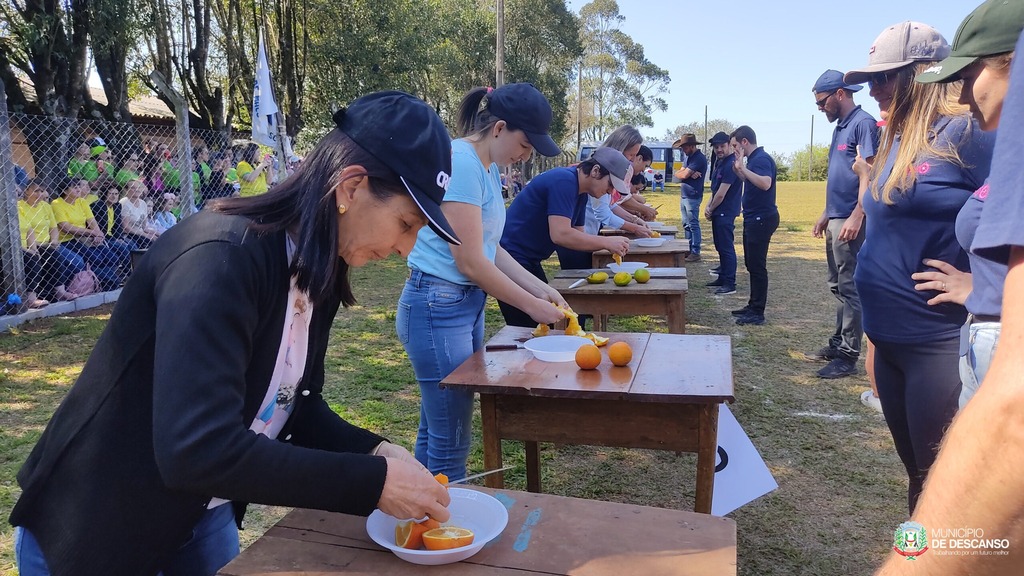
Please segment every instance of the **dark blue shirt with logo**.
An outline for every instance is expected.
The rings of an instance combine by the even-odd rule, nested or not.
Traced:
[[[539,263],[552,255],[556,246],[551,237],[547,216],[562,216],[570,219],[572,226],[584,226],[586,209],[590,195],[579,192],[578,170],[574,167],[552,169],[537,176],[519,193],[507,210],[504,230],[499,244],[518,261]]]
[[[770,187],[766,190],[762,190],[748,181],[743,181],[742,213],[745,220],[751,220],[773,216],[779,214],[776,202],[777,171],[775,160],[761,147],[757,147],[747,158],[746,168],[755,174],[762,176],[770,176],[771,180]]]
[[[742,195],[742,183],[737,183],[738,179],[735,174],[734,168],[735,154],[731,154],[717,161],[711,177],[711,190],[713,194],[718,192],[721,185],[725,184],[729,186],[724,199],[713,212],[713,216],[720,217],[737,217],[740,212],[740,206]]]
[[[872,340],[897,343],[922,343],[957,338],[966,317],[965,307],[947,302],[931,306],[926,303],[937,294],[933,291],[917,291],[911,274],[930,270],[923,263],[923,259],[938,259],[965,271],[970,269],[966,253],[958,243],[954,229],[957,215],[969,197],[982,186],[989,170],[994,134],[983,132],[969,116],[941,117],[933,126],[935,148],[957,150],[961,163],[933,157],[922,158],[914,165],[917,174],[914,184],[907,190],[895,192],[891,206],[881,199],[882,187],[891,173],[900,142],[898,134],[877,178],[879,199],[874,196],[874,181],[863,199],[866,222],[866,238],[858,256],[858,263],[854,278],[861,301],[864,331]]]
[[[1003,287],[1008,269],[1006,264],[994,262],[968,252],[972,282],[972,290],[965,303],[966,310],[974,315],[991,316],[1001,316],[1001,306],[1003,294]],[[968,199],[956,218],[956,234],[959,244],[965,251],[969,251],[977,235],[984,206],[990,190],[988,181]]]
[[[839,120],[833,134],[829,155],[829,165],[826,188],[826,217],[831,218],[848,218],[857,205],[859,194],[859,177],[851,170],[859,147],[862,158],[870,158],[876,154],[879,140],[877,122],[870,114],[862,110],[861,106],[856,106],[847,116]]]
[[[703,153],[698,149],[691,155],[687,157],[685,167],[692,171],[700,174],[700,178],[686,179],[681,184],[681,193],[684,198],[697,198],[702,197],[704,189],[704,182],[707,175],[707,168],[708,164],[707,159]]]

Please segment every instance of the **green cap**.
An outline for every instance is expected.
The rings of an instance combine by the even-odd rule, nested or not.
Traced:
[[[975,9],[960,25],[953,40],[951,52],[948,57],[932,66],[917,76],[916,81],[921,83],[952,82],[960,79],[960,72],[965,68],[981,58],[1013,51],[1024,26],[1024,0],[987,0]]]

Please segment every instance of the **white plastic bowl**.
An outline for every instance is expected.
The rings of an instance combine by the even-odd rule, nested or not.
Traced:
[[[622,262],[620,265],[613,262],[607,265],[608,268],[612,270],[613,273],[624,272],[632,274],[638,269],[647,267],[649,263],[643,262]]]
[[[538,360],[549,362],[565,362],[574,361],[577,350],[582,346],[588,344],[594,344],[591,340],[582,337],[563,335],[552,335],[530,339],[524,343],[524,348],[531,351]]]
[[[367,519],[366,526],[368,535],[378,544],[392,551],[396,556],[410,563],[425,565],[439,565],[452,563],[467,559],[481,550],[483,546],[501,534],[508,522],[508,513],[503,504],[495,498],[482,492],[461,488],[453,487],[448,489],[451,501],[448,508],[452,517],[444,524],[468,529],[474,533],[474,541],[470,545],[448,550],[410,550],[399,547],[395,544],[395,528],[399,520],[378,510],[374,511]]]
[[[657,247],[662,245],[668,240],[664,238],[640,238],[635,240],[637,246],[646,247]]]

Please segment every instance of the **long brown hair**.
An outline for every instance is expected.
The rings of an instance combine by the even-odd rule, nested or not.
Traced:
[[[889,81],[896,83],[877,157],[882,160],[874,163],[871,175],[872,196],[877,200],[881,199],[887,205],[895,204],[897,195],[902,194],[914,186],[917,176],[916,163],[927,157],[932,157],[962,166],[962,161],[954,145],[937,146],[933,127],[938,118],[969,115],[968,108],[958,103],[962,82],[920,84],[913,79],[930,66],[933,62],[921,62],[888,74],[896,76]],[[895,143],[897,134],[901,138],[891,171],[884,183],[879,183],[878,178]]]
[[[394,172],[366,151],[339,129],[335,128],[324,137],[292,175],[263,195],[243,198],[226,198],[210,202],[212,209],[221,213],[245,216],[253,220],[250,228],[262,232],[286,230],[294,226],[298,232],[296,256],[290,270],[299,289],[308,292],[314,304],[326,301],[334,291],[336,282],[341,282],[342,303],[347,306],[355,303],[348,275],[348,264],[338,256],[338,207],[334,190],[342,182],[341,171],[348,166],[361,166],[366,172],[371,193],[380,201],[407,192]]]

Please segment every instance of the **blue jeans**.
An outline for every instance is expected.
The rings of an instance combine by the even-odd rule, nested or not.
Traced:
[[[657,190],[665,191],[664,180],[660,180],[655,179],[653,182],[652,187],[652,191],[659,191]]]
[[[680,203],[680,207],[682,218],[686,238],[690,239],[690,252],[694,254],[700,254],[701,246],[701,236],[700,221],[701,213],[700,208],[702,197],[690,198],[686,197],[682,197]]]
[[[993,359],[1001,332],[1001,322],[973,322],[969,320],[966,330],[967,343],[961,343],[961,354],[959,360],[959,370],[962,387],[959,399],[959,407],[961,411],[978,390],[985,377]]]
[[[735,216],[712,215],[711,223],[712,227],[714,244],[720,261],[718,278],[724,286],[735,288],[736,282],[737,256],[735,249]]]
[[[239,539],[232,506],[228,503],[207,511],[193,530],[192,538],[184,545],[178,551],[162,569],[160,576],[212,576],[240,553]],[[50,572],[38,543],[32,533],[21,527],[15,527],[14,539],[16,565],[21,576],[49,576]]]
[[[445,473],[451,481],[464,478],[472,437],[473,393],[439,386],[439,382],[483,346],[485,293],[479,287],[455,284],[412,268],[399,301],[395,324],[398,336],[410,359],[421,393],[420,421],[415,449],[415,458],[433,473]]]

